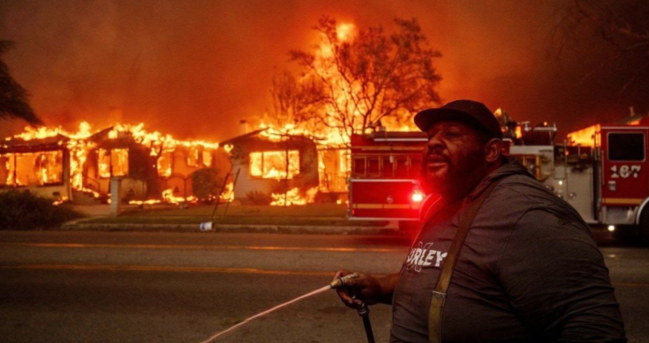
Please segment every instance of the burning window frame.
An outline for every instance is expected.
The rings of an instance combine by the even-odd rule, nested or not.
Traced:
[[[300,174],[300,152],[296,149],[291,149],[289,150],[278,150],[252,151],[248,153],[249,163],[249,174],[251,178],[274,179],[280,180],[287,179],[293,179],[295,176]],[[273,162],[275,155],[279,155],[277,158],[282,162],[279,164]],[[274,168],[275,165],[281,165],[283,169]],[[257,163],[252,163],[254,162],[260,161],[260,166],[257,167]]]
[[[3,173],[5,170],[7,175],[3,179],[0,187],[28,187],[33,186],[37,187],[56,186],[64,184],[64,149],[58,149],[54,150],[49,150],[25,152],[8,152],[0,153],[0,163],[4,163]],[[39,162],[44,157],[46,158],[47,166],[40,165]],[[48,177],[53,177],[56,181],[47,181]],[[24,165],[25,163],[31,165],[31,169]],[[22,180],[22,176],[27,176],[27,180]],[[18,172],[22,169],[27,170],[26,172]],[[31,180],[30,176],[32,176],[36,183]],[[19,159],[26,159],[26,161],[19,161]],[[0,175],[4,176],[4,173]]]
[[[167,178],[171,177],[173,175],[174,167],[174,151],[166,151],[162,152],[156,161],[156,168],[158,177]]]
[[[130,148],[115,148],[107,149],[99,148],[96,150],[97,156],[97,174],[100,179],[106,179],[114,177],[129,177],[130,161]],[[107,170],[101,168],[107,164]],[[107,158],[108,162],[104,162]]]
[[[274,194],[282,194],[282,199],[289,191],[304,196],[309,196],[308,191],[319,186],[319,159],[317,145],[313,139],[307,136],[286,134],[270,137],[262,133],[268,129],[259,129],[221,142],[224,151],[229,154],[232,167],[232,175],[238,175],[240,171],[242,175],[238,177],[238,182],[233,186],[234,199],[246,201],[248,194],[261,193],[270,196]],[[294,174],[292,178],[263,178],[250,175],[250,153],[272,152],[275,151],[299,151],[299,173]],[[296,172],[298,167],[296,162],[295,168]],[[299,189],[293,191],[294,187]]]
[[[35,155],[29,168],[32,172],[37,167],[36,163],[37,159],[40,154],[56,154],[56,164],[58,164],[56,173],[60,173],[60,182],[41,182],[21,185],[13,181],[6,183],[9,176],[8,169],[4,179],[4,183],[0,185],[0,189],[6,189],[15,188],[26,189],[38,195],[51,198],[57,201],[63,201],[71,199],[71,187],[70,164],[72,153],[69,146],[70,139],[63,135],[56,133],[51,135],[45,136],[30,135],[8,138],[0,142],[0,154],[6,156],[8,159],[18,155],[25,154]],[[9,161],[5,159],[5,169]]]

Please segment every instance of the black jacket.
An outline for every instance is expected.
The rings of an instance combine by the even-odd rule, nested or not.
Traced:
[[[518,163],[510,162],[492,173],[461,202],[447,205],[426,225],[415,241],[401,271],[400,279],[393,298],[393,315],[392,342],[428,342],[428,311],[432,291],[439,275],[440,269],[458,226],[458,218],[490,183],[500,180],[498,185],[487,198],[474,219],[459,257],[450,285],[442,322],[442,342],[626,342],[623,322],[603,258],[591,236],[589,227],[572,207],[546,189]]]

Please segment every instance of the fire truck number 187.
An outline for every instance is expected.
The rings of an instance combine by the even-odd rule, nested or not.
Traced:
[[[611,178],[627,178],[633,175],[633,178],[637,178],[639,173],[641,169],[641,165],[620,165],[618,169],[618,165],[614,165],[610,168],[611,170]]]

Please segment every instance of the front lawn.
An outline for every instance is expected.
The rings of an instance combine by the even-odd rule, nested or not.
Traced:
[[[160,205],[146,206],[142,208],[128,210],[116,218],[103,217],[90,219],[84,223],[122,223],[145,224],[191,224],[212,221],[216,224],[247,225],[290,225],[313,226],[384,226],[388,223],[384,221],[349,221],[346,217],[346,206],[334,204],[312,204],[300,206],[276,206],[232,205],[227,208],[226,214],[226,204],[220,204],[212,220],[212,214],[214,210],[214,205],[194,205],[184,208],[178,206]]]

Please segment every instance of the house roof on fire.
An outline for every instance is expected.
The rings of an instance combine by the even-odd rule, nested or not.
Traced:
[[[268,130],[268,128],[263,128],[265,129],[260,129],[238,136],[229,139],[225,141],[218,143],[222,146],[230,144],[235,144],[251,140],[258,139],[257,136],[264,131]],[[284,134],[281,136],[285,137],[297,139],[308,139],[310,138],[302,135],[298,135]],[[267,140],[267,138],[263,138],[261,139]]]
[[[228,144],[235,144],[249,139],[255,136],[268,129],[266,128],[263,129],[259,129],[239,136],[234,137],[220,143],[221,146]]]
[[[638,122],[643,119],[649,117],[649,113],[641,114],[632,113],[632,114],[626,117],[620,119],[614,122],[614,124],[630,124],[634,122]]]
[[[58,150],[65,146],[65,143],[69,141],[69,137],[59,134],[58,135],[44,138],[26,140],[21,138],[14,138],[0,142],[0,153],[15,153],[32,152],[45,151]]]

